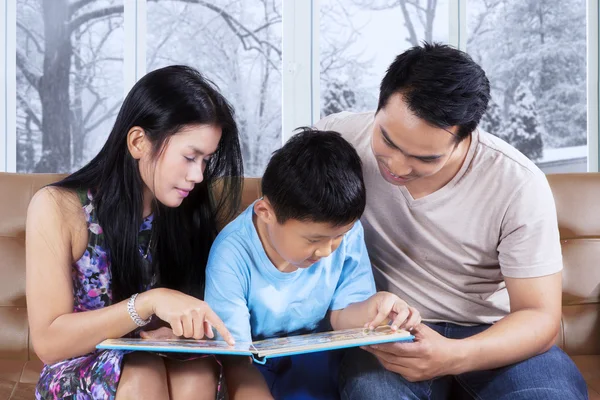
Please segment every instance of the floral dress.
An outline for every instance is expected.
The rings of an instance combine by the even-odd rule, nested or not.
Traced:
[[[130,351],[112,350],[97,350],[86,355],[69,359],[50,365],[44,366],[36,388],[36,400],[61,399],[65,398],[81,400],[96,399],[114,399],[122,370],[123,358]],[[81,191],[79,195],[88,225],[89,237],[87,247],[82,257],[73,264],[72,275],[74,298],[74,312],[90,311],[102,308],[112,303],[110,261],[107,255],[103,232],[98,222],[92,199],[91,192]],[[143,220],[139,232],[140,254],[144,257],[151,257],[148,250],[150,240],[153,216],[151,215]],[[222,397],[220,389],[217,398]],[[139,335],[138,331],[134,331],[133,335]],[[174,358],[181,359],[174,354]]]

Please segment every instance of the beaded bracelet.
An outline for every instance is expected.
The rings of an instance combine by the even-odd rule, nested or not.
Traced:
[[[131,296],[127,304],[127,310],[131,318],[135,323],[137,326],[141,327],[146,325],[151,321],[152,317],[151,315],[147,320],[144,320],[140,317],[135,308],[135,300],[138,295],[138,293],[136,293]]]

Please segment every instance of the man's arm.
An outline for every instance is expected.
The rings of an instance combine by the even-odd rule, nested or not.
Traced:
[[[503,274],[510,301],[510,314],[480,334],[464,340],[459,344],[465,355],[463,363],[457,363],[457,370],[464,371],[486,369],[502,366],[521,361],[548,350],[555,342],[560,326],[562,298],[562,260],[556,210],[552,193],[545,178],[535,175],[516,192],[504,216],[498,249],[500,266]]]
[[[456,349],[461,356],[456,364],[452,374],[458,374],[469,371],[491,369],[518,362],[549,350],[555,342],[559,331],[560,325],[562,294],[562,274],[559,272],[548,276],[535,278],[504,278],[510,298],[511,313],[507,316],[482,333],[457,342]]]
[[[469,371],[496,368],[524,360],[548,350],[554,343],[560,327],[562,288],[562,261],[556,212],[552,194],[545,178],[532,174],[532,179],[521,186],[514,196],[503,218],[498,248],[499,262],[510,301],[510,313],[485,331],[469,338],[458,340],[445,338],[428,327],[423,325],[417,329],[415,343],[383,345],[370,349],[388,369],[401,374],[409,380],[422,380],[449,374],[454,375]]]
[[[492,368],[506,365],[524,360],[548,350],[556,340],[560,325],[562,297],[562,260],[556,210],[552,193],[545,177],[537,174],[523,184],[513,197],[503,218],[498,249],[500,266],[505,282],[510,301],[510,313],[487,330],[477,335],[459,342],[458,348],[464,357],[455,364],[457,372]]]
[[[553,344],[556,338],[560,322],[561,292],[561,272],[544,277],[520,279],[506,278],[507,285],[511,298],[512,312],[507,316],[483,332],[465,339],[448,339],[425,325],[420,325],[414,332],[415,339],[414,343],[394,343],[371,346],[365,349],[374,354],[386,369],[400,374],[409,381],[421,381],[447,375],[455,375],[471,371],[497,368],[524,360],[548,350]]]

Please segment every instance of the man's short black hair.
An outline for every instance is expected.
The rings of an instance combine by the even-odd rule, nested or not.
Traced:
[[[331,131],[321,131],[309,128],[299,128],[300,132],[296,134],[280,149],[274,152],[268,164],[262,180],[262,192],[274,209],[278,222],[282,224],[291,219],[305,221],[330,223],[334,226],[341,226],[354,222],[360,218],[364,210],[366,202],[366,193],[363,177],[361,160],[354,147],[343,138],[339,133]]]
[[[466,53],[446,45],[435,43],[431,44],[424,42],[422,46],[413,47],[398,56],[390,66],[381,83],[379,101],[377,111],[385,107],[393,94],[400,93],[411,111],[417,116],[433,126],[446,129],[452,126],[459,126],[457,137],[459,141],[472,134],[486,110],[490,99],[490,84],[482,68]]]

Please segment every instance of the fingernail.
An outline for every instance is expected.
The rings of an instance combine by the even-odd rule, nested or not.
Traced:
[[[398,329],[398,326],[396,325],[392,325],[391,328],[394,332],[395,331]]]

